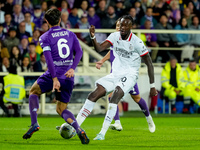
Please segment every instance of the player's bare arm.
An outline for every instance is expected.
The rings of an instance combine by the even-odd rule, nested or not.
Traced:
[[[72,68],[68,70],[65,74],[66,77],[69,78],[74,77],[74,68],[73,70]]]
[[[110,60],[110,50],[100,61],[96,62],[96,68],[99,69],[100,69],[104,62],[108,60],[109,58]]]
[[[142,58],[147,66],[149,79],[150,80],[150,84],[153,84],[154,82],[154,69],[151,58],[150,57],[149,53],[143,56],[142,57]],[[150,96],[156,96],[157,95],[157,91],[156,91],[155,87],[151,87],[150,94]]]
[[[104,50],[105,50],[111,46],[111,44],[107,41],[102,42],[101,44],[97,43],[95,36],[95,26],[91,25],[89,29],[90,34],[92,42],[96,51],[100,52]]]

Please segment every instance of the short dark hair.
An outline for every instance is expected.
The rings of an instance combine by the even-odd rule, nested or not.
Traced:
[[[32,42],[28,44],[30,45],[28,46],[34,45],[36,48],[36,44],[33,42]]]
[[[49,23],[49,24],[53,26],[58,24],[61,17],[61,12],[57,9],[49,9],[45,14],[45,18]]]
[[[41,58],[44,54],[45,53],[41,52],[40,56]]]
[[[131,22],[133,26],[134,22],[133,18],[129,15],[125,15],[121,17],[124,19],[129,19]]]

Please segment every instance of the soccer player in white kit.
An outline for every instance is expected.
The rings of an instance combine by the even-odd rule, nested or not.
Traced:
[[[95,104],[98,99],[113,91],[113,94],[109,103],[107,112],[104,121],[103,126],[100,132],[93,140],[105,140],[105,135],[116,113],[118,103],[123,96],[133,89],[133,87],[136,83],[139,74],[139,70],[141,62],[141,57],[147,66],[150,83],[150,95],[153,96],[157,95],[157,92],[155,88],[154,79],[154,70],[151,59],[149,55],[148,51],[142,40],[132,33],[131,30],[133,22],[132,17],[127,15],[122,17],[120,27],[120,31],[112,33],[109,36],[104,42],[100,44],[96,42],[95,35],[95,27],[93,26],[90,27],[90,33],[93,44],[95,48],[98,52],[103,51],[113,45],[113,53],[115,57],[112,66],[112,73],[104,77],[103,77],[96,81],[96,89],[88,95],[88,97],[85,102],[77,117],[77,121],[80,126],[86,118],[91,112]],[[152,127],[155,132],[155,126],[152,119],[150,119]]]

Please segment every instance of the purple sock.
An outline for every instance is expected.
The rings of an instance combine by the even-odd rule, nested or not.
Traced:
[[[37,123],[37,111],[39,107],[39,99],[37,95],[32,94],[32,95],[29,96],[29,108],[31,120],[31,125],[35,125],[33,124]]]
[[[115,115],[114,118],[115,122],[116,120],[120,120],[119,117],[119,108],[117,106],[117,110]],[[107,98],[109,99],[110,102],[111,97]]]
[[[138,103],[139,106],[143,112],[146,117],[149,116],[150,112],[149,114],[149,110],[145,101],[142,97]]]
[[[74,116],[70,111],[66,110],[64,110],[61,115],[61,116],[67,123],[67,119],[70,118],[74,121],[72,123],[68,123],[72,126],[73,126],[77,133],[80,131],[80,129],[79,131],[80,127],[77,122]]]

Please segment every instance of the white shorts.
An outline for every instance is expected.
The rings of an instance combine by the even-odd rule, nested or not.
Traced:
[[[115,90],[116,87],[118,86],[123,90],[124,94],[124,95],[131,91],[136,83],[138,77],[136,76],[138,75],[128,75],[120,76],[116,76],[111,73],[112,74],[110,74],[99,79],[95,82],[95,85],[99,84],[103,86],[105,89],[107,93],[109,93]]]

